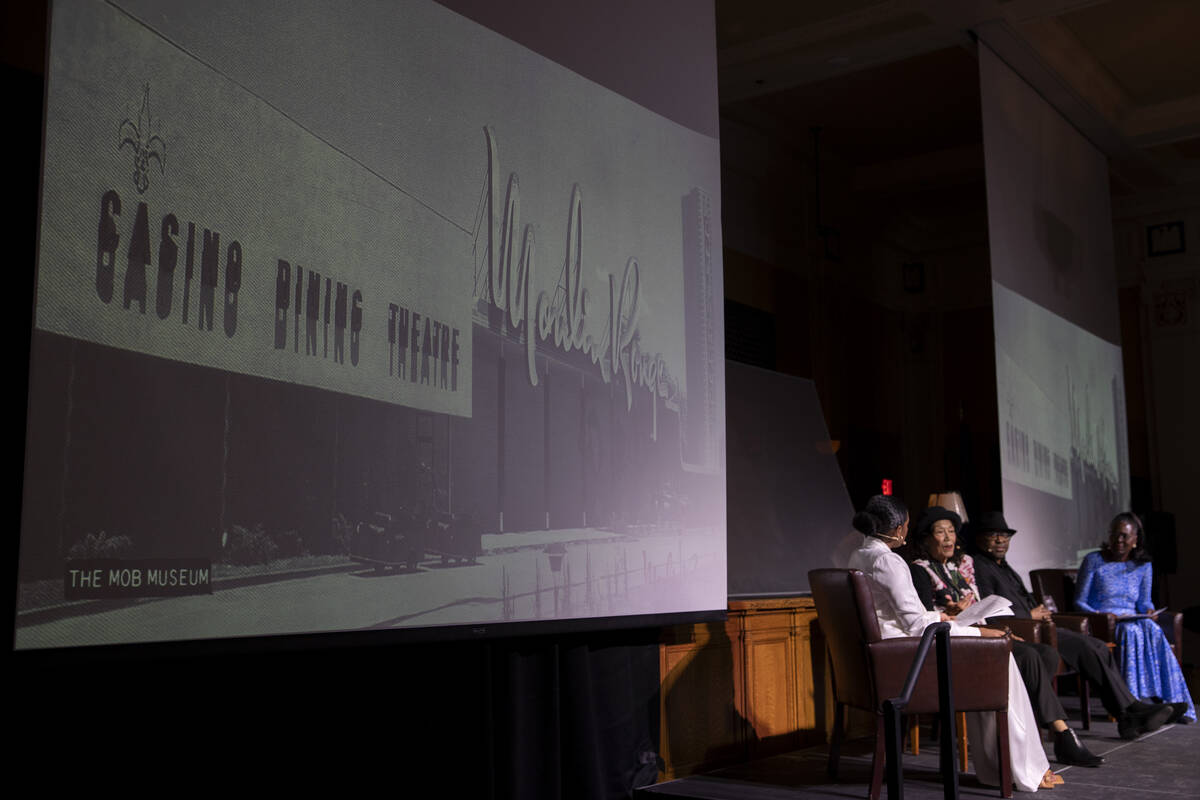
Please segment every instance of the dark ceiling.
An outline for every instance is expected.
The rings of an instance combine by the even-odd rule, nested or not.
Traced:
[[[855,167],[972,145],[981,142],[975,39],[985,41],[1110,158],[1115,194],[1175,186],[1200,180],[1200,48],[1193,43],[1200,26],[1200,3],[1189,0],[916,0],[716,0],[719,77],[722,116],[757,129],[797,148],[809,147],[812,127],[820,127],[828,150]]]

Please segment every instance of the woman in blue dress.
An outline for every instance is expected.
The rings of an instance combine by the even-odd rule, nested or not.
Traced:
[[[1151,597],[1152,567],[1149,554],[1142,547],[1143,531],[1140,519],[1131,512],[1116,515],[1110,526],[1110,536],[1100,551],[1088,553],[1078,571],[1075,603],[1079,610],[1091,613],[1111,613],[1119,616],[1145,614],[1151,616],[1119,623],[1117,637],[1122,671],[1132,693],[1139,698],[1156,697],[1175,706],[1174,720],[1196,721],[1196,712],[1178,662],[1156,618]]]

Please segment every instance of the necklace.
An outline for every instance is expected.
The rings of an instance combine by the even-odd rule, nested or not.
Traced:
[[[935,572],[951,592],[951,601],[958,602],[963,595],[964,589],[962,576],[957,571],[951,574],[944,563],[930,558],[930,562],[933,567]]]

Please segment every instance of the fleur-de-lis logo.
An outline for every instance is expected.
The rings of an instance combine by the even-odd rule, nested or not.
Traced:
[[[149,163],[152,158],[157,162],[161,174],[165,174],[165,163],[166,149],[165,144],[159,136],[151,133],[152,119],[150,112],[150,87],[148,83],[144,85],[141,105],[136,123],[128,117],[120,123],[118,135],[120,142],[118,151],[128,144],[133,148],[134,162],[133,180],[139,194],[144,193],[149,185]]]

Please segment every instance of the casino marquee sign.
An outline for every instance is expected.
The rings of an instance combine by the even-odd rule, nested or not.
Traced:
[[[471,351],[472,241],[468,232],[289,119],[286,115],[138,24],[101,4],[82,4],[57,36],[81,35],[75,47],[56,43],[50,79],[36,325],[39,329],[147,355],[341,392],[426,410],[465,416],[471,414]],[[141,56],[136,69],[103,56],[98,44],[113,38],[124,41]]]

